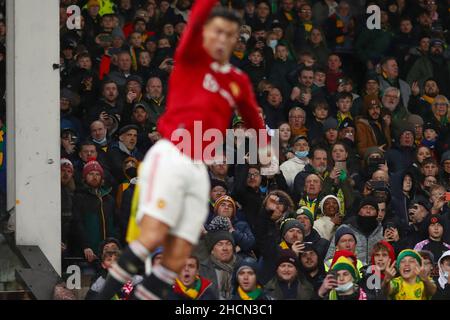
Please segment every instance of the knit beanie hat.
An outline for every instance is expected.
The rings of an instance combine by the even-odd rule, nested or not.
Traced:
[[[355,281],[359,280],[359,273],[349,258],[342,256],[340,257],[339,257],[335,263],[331,268],[331,270],[336,271],[344,270],[349,271]]]
[[[216,244],[220,241],[227,240],[231,242],[234,248],[235,244],[234,239],[231,233],[227,231],[214,231],[212,232],[208,232],[206,238],[206,243],[208,250],[208,252],[211,252]]]
[[[426,219],[426,229],[428,233],[428,227],[429,229],[430,225],[438,223],[439,224],[443,227],[443,234],[446,234],[446,224],[444,218],[439,214],[430,214],[432,215],[428,215]]]
[[[72,162],[69,159],[65,158],[61,158],[61,168],[63,167],[67,167],[71,168],[71,169],[73,173],[74,169]]]
[[[377,201],[374,197],[370,196],[363,198],[360,203],[358,207],[358,211],[356,212],[359,212],[364,206],[369,205],[375,208],[375,209],[378,213],[378,205]]]
[[[90,160],[84,165],[83,170],[83,178],[87,178],[86,177],[90,172],[94,171],[98,171],[103,179],[104,173],[102,166],[94,159],[95,160]]]
[[[353,252],[346,250],[340,250],[336,251],[333,257],[332,261],[330,265],[330,268],[334,267],[333,266],[337,261],[340,257],[345,257],[349,259],[353,264],[356,269],[357,267],[357,262],[358,262],[357,258]]]
[[[417,260],[417,261],[420,267],[422,264],[422,259],[418,252],[414,250],[408,249],[404,249],[406,250],[401,251],[398,256],[396,262],[396,267],[398,271],[399,269],[400,263],[404,258],[408,256],[412,257]]]
[[[342,225],[342,226],[338,228],[335,234],[335,245],[337,246],[338,243],[342,236],[346,235],[347,234],[351,235],[355,240],[356,243],[357,241],[357,239],[353,231],[348,227],[344,225]]]
[[[296,213],[296,217],[303,215],[305,215],[310,221],[312,227],[314,224],[314,215],[308,207],[304,206],[303,206],[299,208]]]
[[[283,249],[285,250],[281,250],[276,264],[276,268],[277,268],[283,263],[290,263],[296,267],[297,269],[299,265],[298,257],[297,256],[292,250],[288,249]]]
[[[233,198],[227,195],[224,195],[217,199],[214,205],[214,212],[217,213],[218,209],[218,208],[222,202],[227,201],[228,201],[232,204],[233,208],[233,216],[237,215],[236,214],[236,204]]]
[[[331,198],[332,199],[336,200],[338,204],[338,212],[342,211],[341,210],[341,204],[339,200],[336,196],[332,195],[327,195],[320,201],[319,206],[320,209],[322,214],[323,214],[323,210],[324,204],[326,200]]]
[[[296,228],[300,229],[303,234],[304,234],[304,228],[302,223],[296,219],[288,218],[289,219],[285,219],[281,224],[281,235],[283,239],[285,235],[290,229]]]

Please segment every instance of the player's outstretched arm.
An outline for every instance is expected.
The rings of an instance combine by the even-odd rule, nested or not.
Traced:
[[[183,34],[176,52],[175,60],[179,61],[183,60],[188,61],[191,59],[195,59],[197,55],[199,50],[203,44],[202,42],[203,38],[202,35],[203,27],[209,16],[212,10],[218,1],[216,0],[195,0],[193,7],[189,16],[187,25],[186,29]]]

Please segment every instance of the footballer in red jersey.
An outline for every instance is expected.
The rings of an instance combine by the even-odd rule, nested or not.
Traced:
[[[265,130],[263,120],[258,113],[258,108],[249,77],[228,62],[238,40],[241,21],[236,12],[222,7],[215,7],[217,0],[196,0],[188,24],[175,54],[175,66],[169,81],[169,90],[166,110],[158,122],[157,128],[162,137],[149,151],[140,167],[137,191],[139,197],[136,217],[140,230],[139,237],[131,242],[118,261],[110,268],[108,278],[99,297],[107,300],[141,269],[147,256],[159,246],[164,245],[164,253],[162,263],[153,269],[151,275],[144,278],[143,282],[135,288],[135,298],[149,300],[166,299],[178,274],[191,254],[193,245],[197,244],[203,224],[208,215],[209,181],[204,155],[205,146],[202,137],[205,131],[213,129],[225,135],[225,131],[229,126],[232,115],[237,111],[246,123],[246,127],[258,130]],[[263,150],[267,147],[267,139],[259,139]]]

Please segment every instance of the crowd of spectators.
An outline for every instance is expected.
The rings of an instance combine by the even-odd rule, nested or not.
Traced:
[[[260,166],[244,164],[228,165],[221,159],[209,167],[211,181],[210,210],[199,244],[176,281],[173,299],[240,299],[244,300],[297,299],[361,300],[372,299],[450,299],[450,122],[450,53],[449,49],[450,1],[422,0],[337,1],[333,0],[229,0],[221,3],[238,11],[244,21],[231,63],[249,75],[267,128],[280,130],[280,172],[265,176]],[[165,108],[169,76],[175,65],[174,52],[188,20],[192,0],[60,0],[61,64],[61,141],[62,257],[83,257],[100,271],[87,296],[91,299],[100,290],[110,266],[124,245],[139,165],[146,153],[159,138],[155,124]],[[66,8],[72,4],[82,7],[81,30],[68,30]],[[372,4],[380,6],[381,29],[369,29],[366,25],[366,7]],[[245,122],[237,114],[229,122],[232,129],[245,128]],[[126,299],[140,276],[126,285],[118,298]],[[160,263],[163,249],[152,254],[152,264]],[[0,20],[0,43],[4,44],[4,20]],[[0,49],[0,64],[4,55]]]

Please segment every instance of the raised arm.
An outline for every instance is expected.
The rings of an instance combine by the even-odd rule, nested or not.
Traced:
[[[179,61],[184,60],[189,61],[197,56],[200,48],[202,48],[203,44],[203,37],[202,35],[203,27],[209,16],[211,11],[218,1],[216,0],[195,0],[195,2],[190,13],[188,23],[180,41],[180,43],[176,51],[175,61]]]

